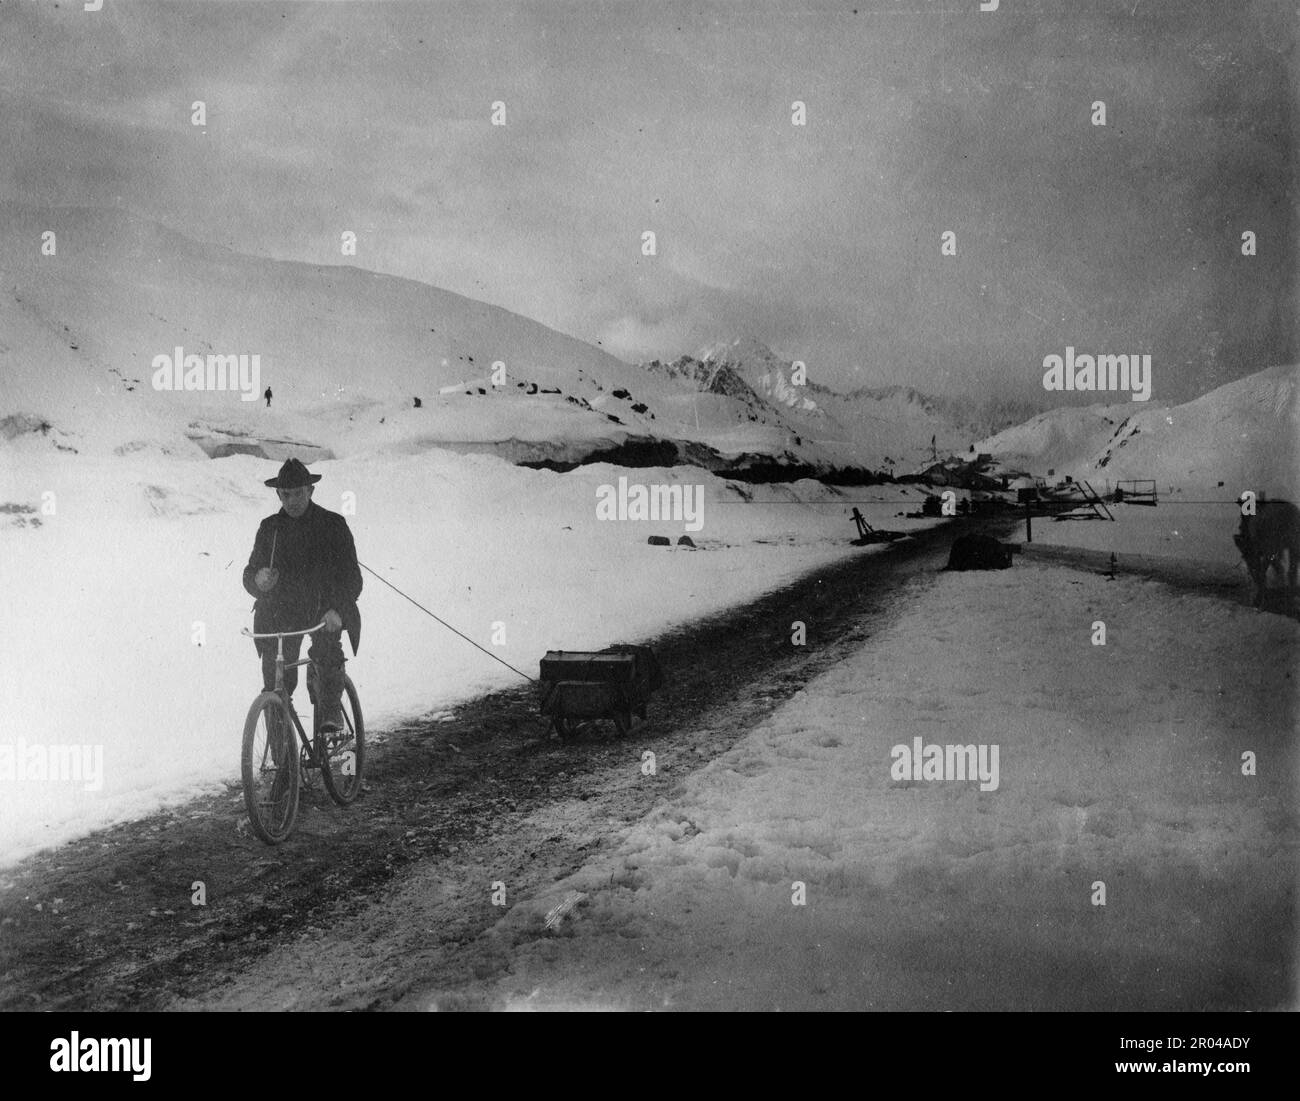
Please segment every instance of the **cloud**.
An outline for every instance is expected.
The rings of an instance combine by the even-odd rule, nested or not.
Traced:
[[[274,257],[338,263],[337,234],[346,227],[361,235],[359,263],[486,299],[627,355],[673,357],[704,342],[747,332],[821,367],[830,385],[874,380],[1025,395],[1037,384],[1042,355],[1059,345],[1144,347],[1163,368],[1169,398],[1187,397],[1224,378],[1296,356],[1295,29],[1274,4],[1029,4],[1014,18],[899,13],[896,5],[770,4],[679,7],[545,3],[225,4],[112,2],[98,20],[76,10],[0,3],[1,198],[126,207],[191,236]],[[1260,253],[1247,261],[1236,247],[1243,227],[1257,232]],[[192,100],[209,104],[204,132],[187,124]],[[640,257],[641,230],[657,232],[659,256]],[[940,256],[939,234],[957,233],[957,257]],[[1090,125],[1093,100],[1107,101],[1108,126]],[[507,103],[507,126],[490,126],[491,103]],[[791,126],[792,101],[807,104],[808,126]]]

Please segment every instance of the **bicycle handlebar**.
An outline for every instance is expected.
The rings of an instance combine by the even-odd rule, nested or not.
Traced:
[[[311,634],[326,627],[323,620],[314,627],[298,631],[263,633],[254,633],[248,628],[243,628],[241,632],[244,636],[255,639],[270,638],[278,638]]]

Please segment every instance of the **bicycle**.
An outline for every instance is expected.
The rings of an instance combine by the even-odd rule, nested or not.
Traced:
[[[277,638],[274,690],[261,692],[252,703],[244,727],[242,750],[242,773],[245,801],[253,831],[268,844],[280,843],[291,834],[297,815],[300,785],[311,786],[311,774],[318,769],[330,796],[338,805],[350,805],[360,793],[365,760],[364,724],[358,695],[352,680],[343,673],[343,693],[340,700],[344,718],[344,729],[326,734],[320,730],[322,716],[316,686],[318,675],[315,664],[309,657],[287,664],[284,658],[284,638],[311,634],[324,627],[324,623],[299,631],[256,634],[246,628],[241,633],[253,639]],[[313,732],[309,739],[284,686],[284,669],[305,665],[309,696],[313,702]]]

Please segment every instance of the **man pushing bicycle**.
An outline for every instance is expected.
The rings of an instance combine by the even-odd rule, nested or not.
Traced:
[[[318,669],[322,732],[337,732],[345,727],[341,708],[344,656],[339,632],[346,629],[354,656],[359,645],[360,617],[357,602],[363,586],[351,532],[343,515],[323,509],[310,500],[321,475],[311,474],[300,460],[291,458],[283,464],[277,477],[264,482],[277,491],[282,509],[261,521],[242,581],[247,592],[256,598],[253,631],[258,634],[301,630],[323,621],[325,627],[313,635],[309,656]],[[258,639],[254,641],[261,659],[265,691],[275,689],[276,644],[274,639]],[[284,638],[286,662],[297,662],[302,636]],[[284,688],[292,695],[297,683],[298,667],[285,665]]]

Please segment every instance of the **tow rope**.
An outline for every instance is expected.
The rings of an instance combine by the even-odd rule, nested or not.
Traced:
[[[364,563],[358,562],[361,567],[365,569],[383,583],[445,627],[493,659],[532,683],[537,683],[535,679],[529,676],[491,652],[445,621],[398,588]]]

